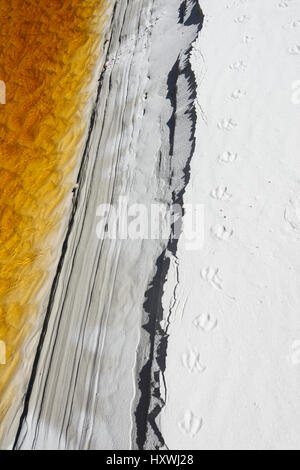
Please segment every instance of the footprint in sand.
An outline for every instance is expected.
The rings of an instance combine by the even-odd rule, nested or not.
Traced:
[[[297,366],[299,366],[300,364],[300,342],[299,340],[295,340],[292,345],[291,348],[291,361],[292,365]]]
[[[193,438],[194,437],[195,437],[202,427],[203,425],[203,419],[195,416],[192,411],[188,410],[187,410],[184,415],[184,419],[180,421],[179,420],[178,425],[181,431],[186,434]]]
[[[293,20],[293,21],[282,27],[285,29],[294,29],[300,26],[300,20]]]
[[[205,372],[206,368],[201,362],[200,359],[200,354],[197,350],[193,349],[190,350],[182,355],[182,362],[184,367],[191,373],[198,372],[196,373],[201,373],[201,374]]]
[[[237,127],[237,123],[234,122],[233,119],[229,118],[231,119],[225,119],[221,120],[218,124],[218,128],[221,130],[231,131],[232,130]]]
[[[212,331],[216,328],[218,324],[218,320],[213,318],[210,314],[206,313],[203,313],[194,319],[193,323],[196,328],[200,328],[203,332],[208,333]]]
[[[245,70],[247,67],[244,61],[243,60],[239,60],[235,62],[229,66],[231,70],[238,71]]]
[[[246,97],[246,92],[240,89],[235,90],[231,95],[231,98],[237,100],[243,98],[245,95]]]
[[[246,22],[248,19],[249,21],[249,17],[246,15],[242,15],[240,16],[236,18],[235,18],[234,22],[238,24],[242,24]]]
[[[211,191],[210,196],[214,199],[225,201],[229,201],[232,197],[232,194],[229,193],[228,188],[229,187],[221,185]]]
[[[243,41],[245,44],[249,44],[250,43],[254,40],[254,37],[249,35],[245,35],[243,39]]]
[[[300,55],[300,45],[296,45],[294,46],[293,46],[288,49],[288,53],[291,55]]]
[[[230,239],[233,236],[234,232],[232,229],[229,229],[223,225],[217,225],[219,226],[212,227],[210,233],[211,231],[211,236],[216,239],[222,241],[226,241]]]
[[[298,105],[300,104],[300,80],[297,80],[292,83],[292,91],[293,89],[292,98],[292,103]]]
[[[299,195],[292,199],[290,199],[289,203],[285,210],[284,217],[286,222],[287,222],[294,232],[300,233],[300,193]]]
[[[285,8],[289,7],[289,3],[287,1],[283,1],[279,3],[278,6],[280,8]]]
[[[219,154],[219,159],[218,157],[219,162],[224,163],[232,163],[236,161],[238,157],[237,153],[229,152],[231,151],[227,151],[220,155]]]
[[[215,288],[219,290],[222,290],[222,282],[223,282],[219,274],[219,270],[218,268],[206,267],[208,268],[204,268],[201,272],[201,275],[202,279],[210,284]]]

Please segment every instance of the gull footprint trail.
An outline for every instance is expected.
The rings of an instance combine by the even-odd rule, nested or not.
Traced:
[[[243,39],[243,41],[245,44],[249,44],[250,43],[254,40],[254,37],[249,35],[245,35]]]
[[[297,45],[293,46],[289,48],[288,49],[288,53],[291,55],[300,55],[300,45]]]
[[[191,373],[198,372],[196,373],[201,373],[201,374],[205,372],[206,368],[201,362],[200,359],[200,354],[197,350],[193,349],[190,350],[190,351],[183,354],[182,357],[182,362],[184,367]]]
[[[293,21],[282,27],[285,29],[295,29],[300,26],[300,20],[293,20]]]
[[[210,194],[211,198],[222,201],[227,201],[231,200],[232,196],[233,195],[229,193],[228,188],[229,187],[221,185],[214,189],[212,190]]]
[[[235,90],[231,95],[231,98],[236,100],[240,99],[245,96],[246,96],[246,91],[242,91],[241,89],[239,89]]]
[[[203,313],[194,319],[193,323],[196,328],[201,330],[206,333],[210,333],[211,332],[216,328],[218,324],[218,320],[213,318],[212,317],[209,313]]]
[[[186,434],[193,438],[194,437],[198,434],[203,425],[203,419],[195,416],[192,411],[188,410],[185,413],[183,420],[179,421],[178,425],[181,431]]]
[[[237,127],[237,123],[234,122],[233,119],[229,118],[231,119],[225,119],[221,120],[218,124],[218,128],[221,130],[230,131]]]
[[[230,64],[229,68],[234,71],[238,71],[245,70],[247,67],[246,63],[242,60],[239,60],[235,62],[231,64]]]
[[[283,1],[279,3],[278,6],[280,8],[285,8],[289,7],[289,3],[287,1]]]
[[[228,229],[223,225],[219,225],[211,228],[211,233],[212,237],[222,241],[226,241],[230,239],[233,236],[234,232],[233,230]]]
[[[232,163],[236,161],[238,157],[237,153],[229,152],[231,151],[227,151],[220,155],[219,156],[219,162],[224,163]]]
[[[219,269],[217,268],[215,269],[211,267],[207,267],[207,268],[202,269],[201,274],[202,279],[213,286],[214,288],[218,290],[222,290],[222,284],[223,280],[221,278],[219,274]]]
[[[249,20],[249,17],[247,15],[244,15],[240,16],[236,18],[235,18],[234,22],[239,24],[243,24],[244,23],[248,20]]]
[[[284,217],[285,220],[293,231],[299,233],[300,233],[300,195],[299,195],[294,198],[290,200],[288,205],[285,210]]]

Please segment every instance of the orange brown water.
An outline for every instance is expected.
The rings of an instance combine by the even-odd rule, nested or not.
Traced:
[[[0,341],[5,342],[7,350],[7,365],[0,365],[0,422],[11,405],[15,392],[10,387],[18,364],[22,358],[22,346],[31,330],[37,310],[36,294],[46,278],[49,265],[49,252],[55,247],[44,242],[56,231],[62,216],[62,202],[75,176],[74,168],[78,160],[83,136],[88,123],[85,114],[90,96],[86,89],[93,75],[101,41],[101,26],[106,19],[104,14],[107,0],[0,0],[0,80],[6,84],[6,105],[0,105]]]

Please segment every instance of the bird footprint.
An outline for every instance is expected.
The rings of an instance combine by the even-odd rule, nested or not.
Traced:
[[[236,99],[240,99],[245,96],[246,96],[246,92],[241,90],[242,89],[238,89],[236,90],[231,94],[231,98],[235,99],[238,100]]]
[[[237,153],[229,152],[231,151],[227,151],[225,152],[219,156],[219,161],[225,163],[232,163],[236,161],[238,157]]]
[[[222,119],[218,124],[218,128],[222,130],[230,131],[234,129],[238,125],[231,119]]]
[[[206,370],[206,367],[201,364],[200,359],[200,353],[195,350],[191,350],[188,352],[183,354],[182,357],[182,362],[185,368],[191,373],[195,372],[202,373]]]
[[[234,22],[235,20],[235,23],[243,24],[245,21],[249,19],[249,17],[245,15],[242,15],[240,16],[236,18],[235,18]]]
[[[220,276],[219,275],[219,269],[215,269],[210,267],[206,267],[208,268],[204,268],[201,272],[201,278],[210,284],[215,288],[219,290],[222,290],[222,282],[223,282]]]
[[[216,189],[212,190],[210,194],[213,199],[228,201],[232,198],[232,194],[229,193],[227,186],[218,186]]]
[[[289,4],[287,1],[283,1],[279,3],[278,6],[280,8],[286,8],[290,5]]]
[[[203,331],[208,333],[212,331],[216,328],[218,323],[217,319],[213,319],[210,314],[206,313],[203,313],[196,317],[193,323],[196,327],[201,329]]]
[[[247,66],[246,65],[243,60],[238,60],[240,61],[237,61],[230,65],[230,69],[233,70],[239,71],[242,70],[246,69]]]
[[[283,27],[286,29],[293,29],[297,28],[300,24],[300,20],[295,20],[291,22],[287,25]]]
[[[230,239],[233,235],[234,231],[226,228],[225,226],[221,225],[211,228],[211,235],[215,238],[219,240],[226,241]]]
[[[298,232],[300,232],[300,195],[295,198],[290,200],[288,207],[285,210],[284,217],[287,223],[289,224],[293,231]]]
[[[293,46],[288,49],[288,53],[292,55],[299,55],[300,53],[300,45],[297,45]]]
[[[199,432],[203,425],[203,419],[195,416],[192,411],[188,410],[185,413],[183,420],[181,420],[178,424],[179,427],[182,432],[192,437],[195,437],[198,432]]]
[[[247,44],[253,41],[254,39],[254,37],[249,35],[245,35],[243,40],[245,44]]]

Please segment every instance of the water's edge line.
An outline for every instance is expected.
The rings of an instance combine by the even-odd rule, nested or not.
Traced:
[[[168,448],[158,422],[159,416],[166,404],[167,393],[165,379],[166,362],[169,336],[168,330],[172,313],[171,308],[166,317],[164,312],[163,303],[164,286],[169,272],[171,258],[175,259],[177,274],[177,281],[173,288],[174,306],[176,302],[176,292],[179,281],[178,276],[178,262],[177,258],[178,240],[173,238],[172,232],[168,243],[156,262],[156,273],[145,294],[144,313],[145,322],[143,326],[149,337],[149,359],[144,363],[138,360],[136,365],[138,402],[134,412],[135,418],[135,425],[132,431],[132,448],[142,450],[153,450],[153,448]],[[170,100],[173,111],[172,117],[169,123],[170,133],[170,159],[174,157],[173,143],[176,130],[176,120],[179,77],[185,76],[191,94],[186,97],[185,112],[191,122],[191,133],[190,138],[191,150],[183,169],[184,183],[180,191],[172,191],[172,203],[180,206],[184,216],[184,195],[190,179],[190,168],[195,148],[196,136],[195,138],[197,117],[195,103],[196,103],[197,83],[194,71],[193,71],[190,57],[194,43],[197,39],[203,25],[204,15],[197,0],[184,0],[181,4],[179,15],[180,21],[186,25],[193,21],[197,22],[198,31],[188,49],[180,55],[169,74],[168,81],[168,95],[165,99]],[[162,327],[161,322],[166,319],[166,328]],[[164,397],[162,395],[162,383],[165,390]],[[191,4],[191,9],[188,13],[187,7]],[[144,348],[144,344],[140,344],[140,348]],[[187,12],[189,15],[186,19]]]

